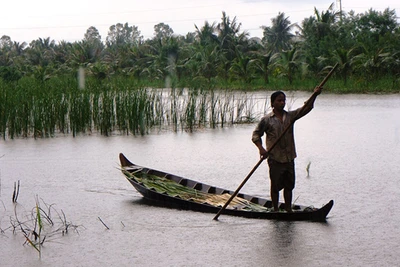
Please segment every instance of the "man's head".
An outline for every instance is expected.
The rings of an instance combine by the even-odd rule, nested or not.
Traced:
[[[286,99],[286,95],[281,91],[275,91],[271,96],[271,107],[283,110],[283,109],[285,106]]]

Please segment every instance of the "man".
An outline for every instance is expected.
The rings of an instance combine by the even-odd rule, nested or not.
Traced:
[[[252,140],[257,147],[260,155],[264,159],[268,158],[269,172],[271,183],[270,192],[273,205],[275,211],[279,211],[278,202],[279,204],[279,193],[283,188],[283,192],[285,203],[285,210],[292,213],[292,192],[295,186],[295,168],[294,159],[297,157],[296,152],[293,131],[293,122],[309,113],[312,109],[316,98],[321,92],[322,88],[316,87],[312,96],[302,107],[293,111],[285,111],[284,109],[286,102],[286,95],[281,91],[274,92],[271,96],[271,103],[272,111],[261,119],[252,134]],[[261,137],[266,133],[266,148],[263,146]],[[281,135],[288,126],[289,128],[285,134],[280,138]],[[280,139],[272,149],[270,150],[271,146],[279,139]]]

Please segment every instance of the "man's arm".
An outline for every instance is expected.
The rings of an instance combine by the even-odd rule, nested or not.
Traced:
[[[297,113],[296,120],[304,116],[310,112],[313,108],[314,107],[314,103],[317,97],[322,91],[322,87],[317,86],[314,90],[314,92],[310,98],[305,102],[303,107],[298,110],[302,112],[298,114]]]
[[[266,158],[267,158],[268,153],[266,149],[264,147],[262,143],[262,139],[261,139],[264,134],[265,130],[265,123],[262,119],[256,127],[257,128],[253,131],[252,138],[253,143],[255,144],[259,151],[260,156],[265,159]]]
[[[312,108],[316,99],[319,94],[321,94],[322,90],[322,87],[317,86],[314,90],[314,92],[313,94],[310,98],[305,104],[306,105],[311,105],[311,109]]]
[[[267,158],[268,154],[267,150],[263,147],[261,139],[259,140],[254,142],[253,140],[254,143],[257,147],[259,150],[260,157],[265,158],[263,159]]]

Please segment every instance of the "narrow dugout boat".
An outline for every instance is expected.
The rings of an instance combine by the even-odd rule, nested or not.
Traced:
[[[120,157],[121,170],[127,179],[145,199],[149,200],[155,205],[186,210],[190,210],[217,214],[235,191],[220,188],[157,170],[139,166],[131,162],[120,152],[119,159]],[[273,211],[272,204],[270,200],[246,194],[239,193],[222,212],[222,214],[252,218],[281,220],[292,221],[326,221],[326,218],[333,205],[333,199],[326,204],[320,208],[315,208],[311,206],[294,205],[292,213]],[[280,203],[280,207],[284,208],[284,203]]]

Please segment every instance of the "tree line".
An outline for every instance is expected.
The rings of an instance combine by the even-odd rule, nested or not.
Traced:
[[[251,37],[248,32],[241,30],[241,23],[235,18],[231,18],[223,11],[221,21],[211,23],[207,21],[201,26],[195,25],[194,32],[190,32],[185,35],[176,35],[171,27],[163,22],[154,26],[154,37],[145,40],[137,26],[120,23],[111,26],[104,41],[95,27],[88,28],[82,40],[73,42],[61,41],[57,43],[49,37],[33,40],[29,44],[12,41],[11,37],[3,35],[0,40],[0,76],[3,81],[13,83],[26,78],[44,82],[50,79],[63,76],[75,77],[78,68],[83,67],[88,77],[100,82],[106,79],[125,77],[140,82],[155,83],[169,81],[177,86],[189,86],[193,83],[215,84],[217,82],[227,84],[238,83],[244,85],[268,85],[272,79],[284,79],[289,85],[298,80],[318,78],[326,74],[327,69],[337,63],[339,64],[336,74],[346,87],[350,80],[365,84],[375,80],[384,80],[389,81],[390,90],[400,90],[400,30],[395,11],[388,8],[381,13],[372,9],[358,15],[353,11],[347,13],[335,11],[332,4],[325,11],[314,10],[314,14],[298,24],[293,24],[283,12],[271,19],[271,26],[262,26],[263,38]]]

